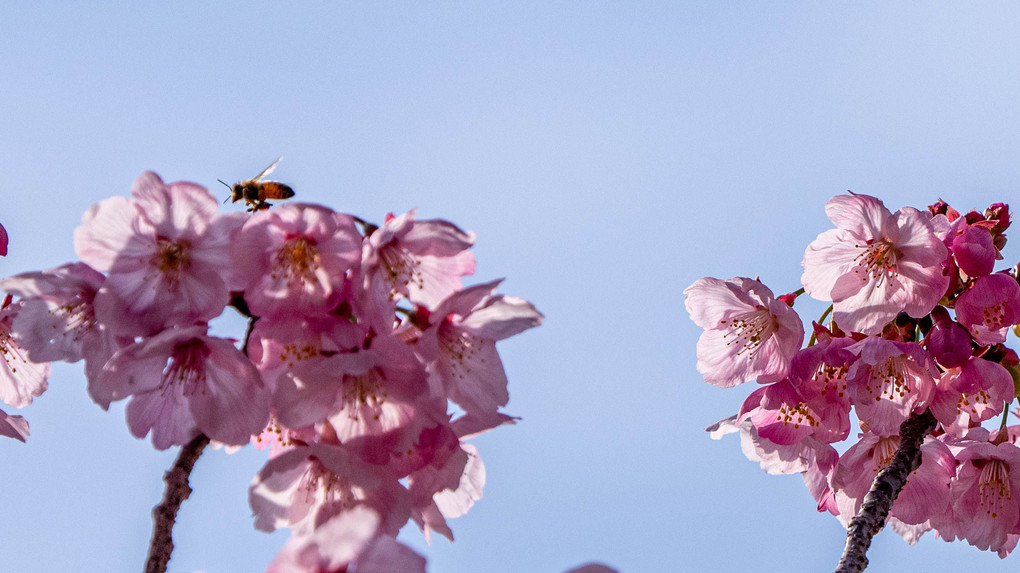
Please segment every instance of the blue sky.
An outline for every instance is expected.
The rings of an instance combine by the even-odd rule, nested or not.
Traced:
[[[702,429],[737,410],[750,388],[722,390],[704,384],[694,367],[698,331],[683,311],[682,290],[700,276],[759,276],[777,292],[797,289],[803,249],[828,226],[825,200],[848,189],[881,197],[889,207],[923,206],[940,197],[962,209],[1017,201],[1020,138],[1020,10],[1014,4],[681,2],[399,3],[281,2],[78,3],[0,1],[0,220],[11,234],[10,255],[0,261],[0,276],[47,268],[73,260],[72,233],[88,206],[111,195],[126,195],[135,176],[150,168],[168,180],[194,180],[227,197],[219,182],[247,179],[282,154],[275,176],[292,185],[300,197],[374,220],[418,206],[420,218],[444,217],[477,234],[477,283],[505,276],[502,292],[531,300],[546,316],[546,325],[501,344],[512,396],[508,411],[523,420],[475,439],[489,473],[484,499],[452,525],[458,540],[425,545],[416,530],[401,537],[427,555],[432,573],[558,571],[594,559],[631,573],[684,570],[832,570],[845,536],[834,517],[819,514],[798,477],[768,477],[742,456],[735,437],[712,442]],[[105,413],[87,399],[80,365],[57,365],[47,393],[21,412],[33,427],[28,444],[0,440],[1,569],[24,572],[137,570],[143,561],[164,473],[176,452],[159,452],[128,434],[122,404]],[[233,573],[262,570],[287,537],[253,531],[246,486],[264,460],[257,451],[235,453],[209,452],[199,461],[177,528],[173,572]],[[1016,569],[1012,560],[927,538],[912,548],[887,531],[873,545],[870,571]],[[243,324],[226,320],[221,328],[243,334]],[[806,305],[806,320],[822,311]]]

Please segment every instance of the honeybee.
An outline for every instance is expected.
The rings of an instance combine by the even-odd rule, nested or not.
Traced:
[[[282,157],[276,160],[254,178],[236,183],[232,187],[221,180],[218,180],[231,190],[231,194],[224,203],[228,200],[235,203],[243,198],[248,206],[247,211],[252,212],[269,208],[272,205],[265,200],[270,199],[285,199],[295,196],[294,192],[288,185],[275,181],[263,181],[275,168]]]

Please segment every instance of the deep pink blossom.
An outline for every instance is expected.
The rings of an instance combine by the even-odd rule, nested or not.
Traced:
[[[686,308],[695,324],[705,329],[697,344],[697,368],[708,383],[721,387],[731,387],[757,378],[762,384],[782,379],[789,372],[791,359],[800,348],[804,334],[803,325],[796,313],[788,304],[775,298],[771,290],[759,281],[742,277],[736,277],[726,281],[713,278],[701,278],[684,291]]]
[[[806,292],[816,299],[833,301],[835,322],[844,330],[876,335],[901,310],[918,319],[929,312],[945,293],[950,279],[942,273],[948,252],[942,242],[934,234],[929,214],[905,206],[893,215],[879,199],[865,195],[852,194],[833,197],[826,205],[826,213],[837,228],[822,233],[806,250],[803,261],[804,271],[802,279]]]
[[[246,301],[255,316],[280,316],[288,314],[315,315],[333,310],[338,303],[347,272],[360,262],[362,239],[349,215],[338,213],[324,206],[300,203],[293,203],[255,213],[244,225],[230,249],[236,277],[235,289],[244,291]]]
[[[967,329],[957,322],[952,320],[944,307],[937,306],[932,313],[933,325],[926,338],[926,346],[933,359],[944,368],[952,368],[962,366],[972,356],[972,346],[971,337]]]
[[[957,320],[969,330],[978,344],[987,345],[1005,342],[1006,333],[1011,326],[1020,322],[1020,286],[1014,278],[1006,274],[997,273],[977,278],[974,282],[956,301]]]
[[[8,235],[6,230],[1,223],[0,226],[0,256],[6,256],[8,251]]]
[[[988,229],[978,225],[968,225],[963,228],[953,237],[951,247],[954,259],[959,269],[971,277],[983,276],[991,273],[998,253],[994,245],[992,236]]]
[[[387,216],[385,222],[368,237],[365,243],[363,265],[366,290],[381,288],[384,296],[393,301],[403,297],[414,303],[433,308],[441,301],[460,289],[462,277],[473,274],[475,267],[474,255],[468,250],[474,243],[474,233],[464,231],[449,222],[441,220],[416,221],[416,210],[412,210],[399,216]]]
[[[797,384],[788,379],[758,389],[747,398],[738,414],[738,418],[742,418],[746,415],[756,429],[757,435],[778,445],[788,445],[795,444],[811,436],[826,442],[842,441],[849,429],[849,421],[844,413],[836,408],[826,408],[826,403],[816,395],[804,395]]]
[[[1007,403],[1014,399],[1014,382],[1008,371],[1001,364],[980,358],[972,357],[960,367],[952,368],[942,373],[938,382],[935,397],[931,406],[931,411],[942,424],[946,431],[960,436],[972,425],[976,425],[1001,413]]]
[[[219,315],[229,300],[229,247],[232,235],[243,219],[218,214],[219,203],[205,188],[193,183],[178,182],[167,185],[155,173],[146,172],[132,185],[132,198],[114,197],[92,206],[84,215],[81,224],[75,231],[75,250],[83,261],[108,276],[95,298],[95,310],[100,322],[118,334],[130,336],[145,336],[153,334],[168,326],[206,321]]]
[[[225,444],[240,445],[248,443],[252,435],[262,431],[268,421],[270,396],[253,364],[226,339],[207,336],[205,325],[185,328],[171,329],[121,349],[107,362],[100,376],[89,380],[89,391],[94,400],[106,409],[112,401],[133,397],[127,408],[128,424],[133,434],[141,439],[151,430],[153,444],[159,449],[184,444],[200,432]]]

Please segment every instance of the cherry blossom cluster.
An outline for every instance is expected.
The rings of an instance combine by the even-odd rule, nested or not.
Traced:
[[[224,445],[265,447],[269,459],[249,487],[256,528],[267,531],[287,527],[293,533],[269,571],[424,571],[424,558],[393,539],[410,519],[426,533],[453,537],[446,520],[464,514],[482,494],[486,470],[469,437],[516,420],[502,411],[508,400],[507,380],[495,343],[542,323],[543,317],[528,301],[496,293],[500,280],[464,288],[462,278],[474,272],[473,235],[443,220],[417,220],[414,212],[387,216],[380,227],[320,205],[293,203],[248,213],[219,213],[220,203],[205,187],[189,182],[166,183],[150,171],[135,181],[130,197],[111,197],[89,208],[73,236],[78,261],[45,271],[25,273],[0,281],[7,296],[0,311],[0,400],[19,409],[45,390],[50,361],[84,362],[89,395],[101,408],[125,399],[129,431],[160,449],[185,444],[201,435]],[[243,340],[212,336],[208,324],[231,306],[250,321]],[[0,433],[25,441],[29,429],[23,418],[0,413]],[[0,254],[6,253],[6,236],[0,235]]]
[[[906,207],[891,213],[878,198],[849,193],[830,199],[825,210],[835,228],[822,233],[805,249],[801,290],[777,297],[759,280],[741,277],[725,280],[702,278],[685,290],[685,303],[692,320],[704,330],[697,344],[697,368],[710,384],[729,388],[755,379],[759,385],[744,401],[737,414],[708,428],[714,438],[739,431],[744,453],[770,474],[800,474],[821,512],[833,513],[845,526],[858,512],[876,474],[889,464],[900,442],[899,426],[912,415],[932,414],[938,423],[921,445],[921,463],[894,502],[887,524],[912,545],[929,529],[946,541],[959,539],[1005,558],[1020,538],[1020,425],[1008,425],[1020,373],[1018,354],[1005,345],[1008,333],[1020,322],[1020,289],[1016,267],[995,271],[1011,220],[1007,204],[962,214],[940,200],[924,211]],[[805,328],[792,305],[803,294],[832,303],[803,347]],[[852,414],[861,428],[849,448]]]

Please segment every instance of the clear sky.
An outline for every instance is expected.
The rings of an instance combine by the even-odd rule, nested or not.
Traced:
[[[547,2],[521,3],[173,2],[62,3],[0,1],[0,220],[11,234],[10,255],[0,261],[0,276],[53,267],[74,259],[71,234],[88,206],[111,195],[126,195],[137,175],[150,168],[168,180],[194,180],[227,197],[219,182],[248,178],[282,154],[275,176],[293,186],[301,198],[374,220],[418,206],[421,218],[444,217],[477,234],[477,283],[505,276],[502,292],[531,300],[547,317],[545,326],[501,344],[517,424],[475,439],[489,473],[484,497],[467,515],[451,523],[458,540],[425,545],[416,529],[401,537],[427,556],[431,573],[558,572],[591,559],[627,572],[712,571],[822,571],[834,568],[846,534],[833,517],[817,513],[799,477],[768,477],[742,455],[736,437],[712,442],[702,429],[737,410],[751,386],[723,390],[706,385],[695,370],[696,329],[683,310],[682,290],[700,276],[759,276],[777,292],[797,289],[804,247],[829,226],[823,210],[827,198],[847,190],[881,196],[892,209],[944,199],[964,210],[1002,200],[1020,207],[1020,10],[1015,3]],[[137,571],[143,562],[163,473],[175,457],[129,435],[121,403],[105,412],[88,400],[80,364],[55,366],[48,392],[23,411],[33,431],[27,444],[0,440],[0,571]],[[244,573],[263,569],[287,537],[255,532],[247,504],[247,486],[265,458],[247,449],[232,456],[210,450],[198,463],[177,530],[172,572]],[[926,537],[914,548],[885,531],[872,546],[870,571],[951,570],[1016,571],[1016,561]],[[240,338],[243,323],[223,324]]]

